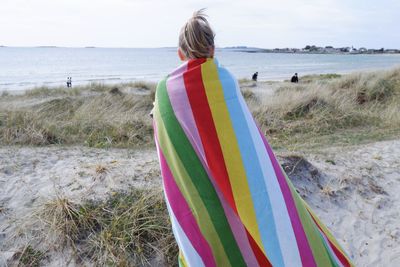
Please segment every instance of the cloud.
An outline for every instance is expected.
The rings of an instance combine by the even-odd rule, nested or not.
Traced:
[[[400,22],[398,14],[400,2],[392,0],[382,0],[378,2],[370,0],[345,1],[341,0],[305,0],[301,1],[289,0],[274,1],[258,0],[249,1],[241,0],[207,0],[199,1],[189,0],[185,1],[171,0],[43,0],[2,0],[2,6],[0,10],[0,44],[13,45],[108,46],[127,47],[155,47],[176,45],[179,29],[196,9],[207,7],[210,20],[217,34],[217,43],[221,46],[237,45],[241,44],[264,47],[292,47],[315,43],[321,45],[329,44],[338,46],[342,45],[400,47],[400,36],[395,33]]]

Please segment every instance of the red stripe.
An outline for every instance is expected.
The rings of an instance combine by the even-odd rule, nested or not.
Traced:
[[[258,245],[250,234],[246,228],[246,233],[251,247],[253,251],[259,265],[263,267],[272,266],[272,265],[259,247]]]
[[[337,257],[343,265],[347,267],[351,267],[351,263],[348,260],[338,248],[331,241],[325,234],[324,232],[315,219],[313,215],[309,212],[308,212],[311,216],[313,220],[317,226],[320,230],[321,233],[324,234],[329,243],[329,245],[332,249]]]
[[[207,98],[202,78],[201,65],[207,59],[197,59],[188,62],[188,69],[183,76],[185,86],[196,124],[204,148],[206,159],[212,175],[225,198],[237,215],[237,211],[227,170],[214,123],[212,115]]]
[[[350,262],[347,259],[341,252],[341,251],[337,249],[335,245],[330,241],[328,237],[327,237],[329,244],[333,250],[338,259],[339,259],[344,266],[349,267],[351,266]]]

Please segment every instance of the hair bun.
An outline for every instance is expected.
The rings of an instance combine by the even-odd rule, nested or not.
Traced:
[[[199,58],[212,57],[212,51],[214,47],[214,39],[215,35],[207,19],[207,15],[204,13],[205,9],[204,8],[194,12],[192,16],[185,24],[182,28],[180,33],[179,40],[179,47],[184,54],[188,59],[195,58]]]

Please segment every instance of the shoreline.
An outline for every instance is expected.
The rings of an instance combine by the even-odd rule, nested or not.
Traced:
[[[94,84],[94,85],[115,86],[136,83],[156,83],[159,81],[156,79],[142,79],[138,78],[126,79],[123,80],[119,78],[103,79],[100,78],[95,80],[79,81],[73,81],[73,87],[69,88],[65,85],[67,81],[59,82],[51,82],[39,83],[35,85],[24,86],[20,89],[10,89],[2,88],[2,85],[0,83],[0,97],[3,92],[8,93],[12,95],[20,95],[32,90],[39,88],[60,89],[62,88],[67,90],[69,89],[87,87]],[[391,67],[381,68],[376,68],[372,67],[345,71],[329,72],[330,71],[322,72],[304,72],[298,71],[300,82],[303,77],[315,76],[332,75],[338,75],[342,76],[361,73],[367,73],[379,71],[383,71],[392,69],[400,67],[400,62],[399,64]],[[285,82],[289,80],[292,74],[287,75],[273,78],[261,79],[256,82],[263,83],[280,83]],[[237,81],[251,81],[250,77],[251,75],[248,77],[237,77]],[[31,82],[23,82],[26,83],[33,83]]]
[[[400,49],[392,48],[387,49],[381,48],[368,48],[362,47],[358,49],[351,47],[331,47],[333,46],[319,47],[314,45],[304,48],[268,48],[252,47],[242,46],[220,47],[216,47],[216,50],[221,51],[229,51],[251,53],[286,53],[309,54],[339,54],[341,55],[350,54],[400,54]],[[177,47],[110,47],[92,46],[91,45],[85,46],[55,46],[51,45],[47,46],[46,45],[32,46],[14,46],[0,45],[0,48],[24,48],[47,49],[164,49],[177,50]]]

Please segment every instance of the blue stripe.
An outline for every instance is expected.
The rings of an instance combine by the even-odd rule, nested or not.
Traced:
[[[273,208],[272,212],[274,217],[274,221],[277,222],[276,227],[277,234],[281,249],[285,266],[301,266],[302,263],[296,239],[287,208],[277,177],[270,158],[263,141],[255,121],[252,116],[242,96],[240,95],[238,99],[246,119],[248,127],[252,137],[259,162],[264,175],[264,180],[270,199],[270,203]],[[239,92],[240,88],[237,84],[237,94],[242,94]]]
[[[236,84],[230,73],[226,70],[217,66],[218,70],[219,78],[223,88],[225,101],[227,106],[236,136],[249,185],[256,214],[256,217],[260,232],[265,251],[268,258],[274,266],[284,266],[283,260],[276,230],[274,218],[272,213],[272,209],[265,183],[263,173],[260,165],[251,134],[248,127],[244,112],[238,100],[241,96],[237,94]]]

